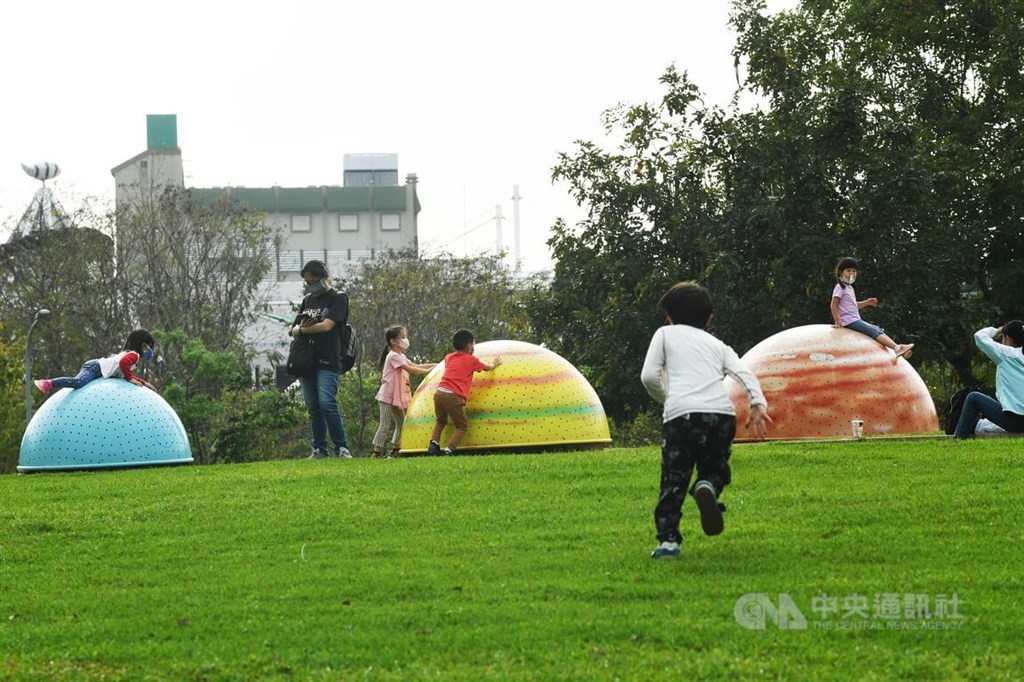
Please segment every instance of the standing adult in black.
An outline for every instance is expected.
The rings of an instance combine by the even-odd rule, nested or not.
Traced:
[[[327,441],[328,433],[334,446],[333,455],[344,458],[351,458],[343,423],[337,400],[337,394],[341,371],[342,336],[346,327],[348,314],[348,297],[331,286],[326,265],[320,260],[311,260],[304,265],[301,274],[305,283],[303,301],[290,333],[293,338],[309,335],[316,335],[317,366],[313,373],[299,378],[310,421],[312,453],[309,459],[322,459],[330,456]]]

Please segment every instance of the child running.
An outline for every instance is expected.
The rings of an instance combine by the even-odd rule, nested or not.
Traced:
[[[733,377],[746,391],[750,406],[746,428],[762,439],[767,437],[767,404],[757,379],[731,348],[705,330],[712,316],[712,299],[707,289],[694,282],[680,282],[669,289],[660,300],[659,307],[665,311],[667,324],[654,333],[641,372],[641,382],[653,399],[663,404],[662,451],[660,493],[654,515],[658,544],[651,556],[656,559],[678,559],[682,538],[679,528],[682,507],[695,466],[697,471],[696,482],[689,490],[697,505],[704,534],[717,535],[723,531],[724,522],[718,498],[731,479],[729,460],[736,431],[735,409],[724,388],[723,380],[726,375]]]
[[[834,288],[831,303],[831,311],[835,328],[843,327],[869,336],[894,352],[896,358],[902,357],[909,358],[914,344],[897,344],[879,327],[863,321],[859,312],[861,308],[878,305],[878,299],[873,297],[860,301],[856,300],[853,285],[858,275],[858,263],[853,257],[843,257],[837,262],[836,271],[837,283]]]
[[[44,395],[63,388],[77,389],[98,378],[120,377],[132,383],[156,391],[154,386],[132,373],[141,356],[148,360],[152,359],[155,340],[147,329],[137,329],[129,333],[122,352],[102,358],[85,361],[76,377],[60,377],[52,379],[39,379],[34,381],[35,385]]]
[[[453,337],[454,352],[447,355],[442,379],[434,394],[435,422],[428,447],[428,455],[452,455],[469,427],[468,419],[465,408],[475,372],[493,370],[502,364],[502,357],[498,357],[489,365],[474,357],[474,335],[470,330],[460,329]],[[438,442],[450,416],[456,428],[443,451]]]
[[[410,346],[407,330],[401,326],[391,326],[385,332],[385,347],[381,355],[378,368],[381,373],[381,386],[376,396],[380,410],[380,419],[379,426],[372,441],[374,458],[393,457],[399,453],[406,409],[411,401],[409,374],[426,374],[435,367],[435,363],[413,364],[405,357],[405,352]],[[383,450],[390,421],[394,423],[394,431],[389,452],[385,454]]]

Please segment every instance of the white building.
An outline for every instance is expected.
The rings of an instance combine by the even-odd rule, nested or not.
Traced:
[[[268,226],[280,230],[281,244],[275,251],[264,294],[272,309],[272,316],[247,331],[247,339],[267,354],[284,351],[287,341],[279,318],[290,318],[293,304],[301,300],[301,266],[309,259],[326,261],[332,276],[341,274],[355,263],[372,258],[378,253],[394,250],[416,250],[418,246],[418,214],[420,210],[416,174],[408,174],[403,185],[399,185],[398,159],[396,154],[345,154],[342,183],[305,187],[230,187],[188,188],[195,204],[211,203],[225,196],[263,213]],[[176,115],[148,115],[147,120],[147,150],[111,169],[115,182],[115,199],[118,205],[128,205],[151,197],[165,186],[185,187],[182,156],[177,139]]]

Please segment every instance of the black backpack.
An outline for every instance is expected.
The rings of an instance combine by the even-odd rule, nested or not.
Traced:
[[[341,340],[341,373],[343,374],[352,369],[358,358],[357,332],[350,323],[346,323],[343,330],[343,336]]]
[[[980,384],[973,387],[963,388],[954,393],[950,399],[949,404],[949,408],[946,414],[945,419],[944,430],[947,435],[953,435],[961,414],[965,400],[970,393],[978,391],[983,392]]]

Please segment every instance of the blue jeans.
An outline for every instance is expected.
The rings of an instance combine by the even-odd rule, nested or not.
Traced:
[[[56,391],[63,388],[70,388],[75,389],[80,388],[86,384],[102,376],[102,372],[100,364],[97,360],[89,360],[83,364],[78,374],[74,377],[61,377],[53,379],[51,390]]]
[[[845,328],[864,334],[874,339],[884,333],[884,329],[860,319],[859,319],[845,325]]]
[[[961,414],[955,430],[955,438],[962,439],[974,436],[977,423],[982,416],[998,426],[1009,432],[1024,432],[1024,416],[1012,412],[1004,411],[998,401],[980,392],[971,392],[965,400]]]
[[[315,375],[299,378],[306,407],[309,414],[313,448],[327,451],[327,433],[336,447],[347,447],[347,440],[337,401],[337,393],[340,376],[339,372],[325,369],[318,369]]]

